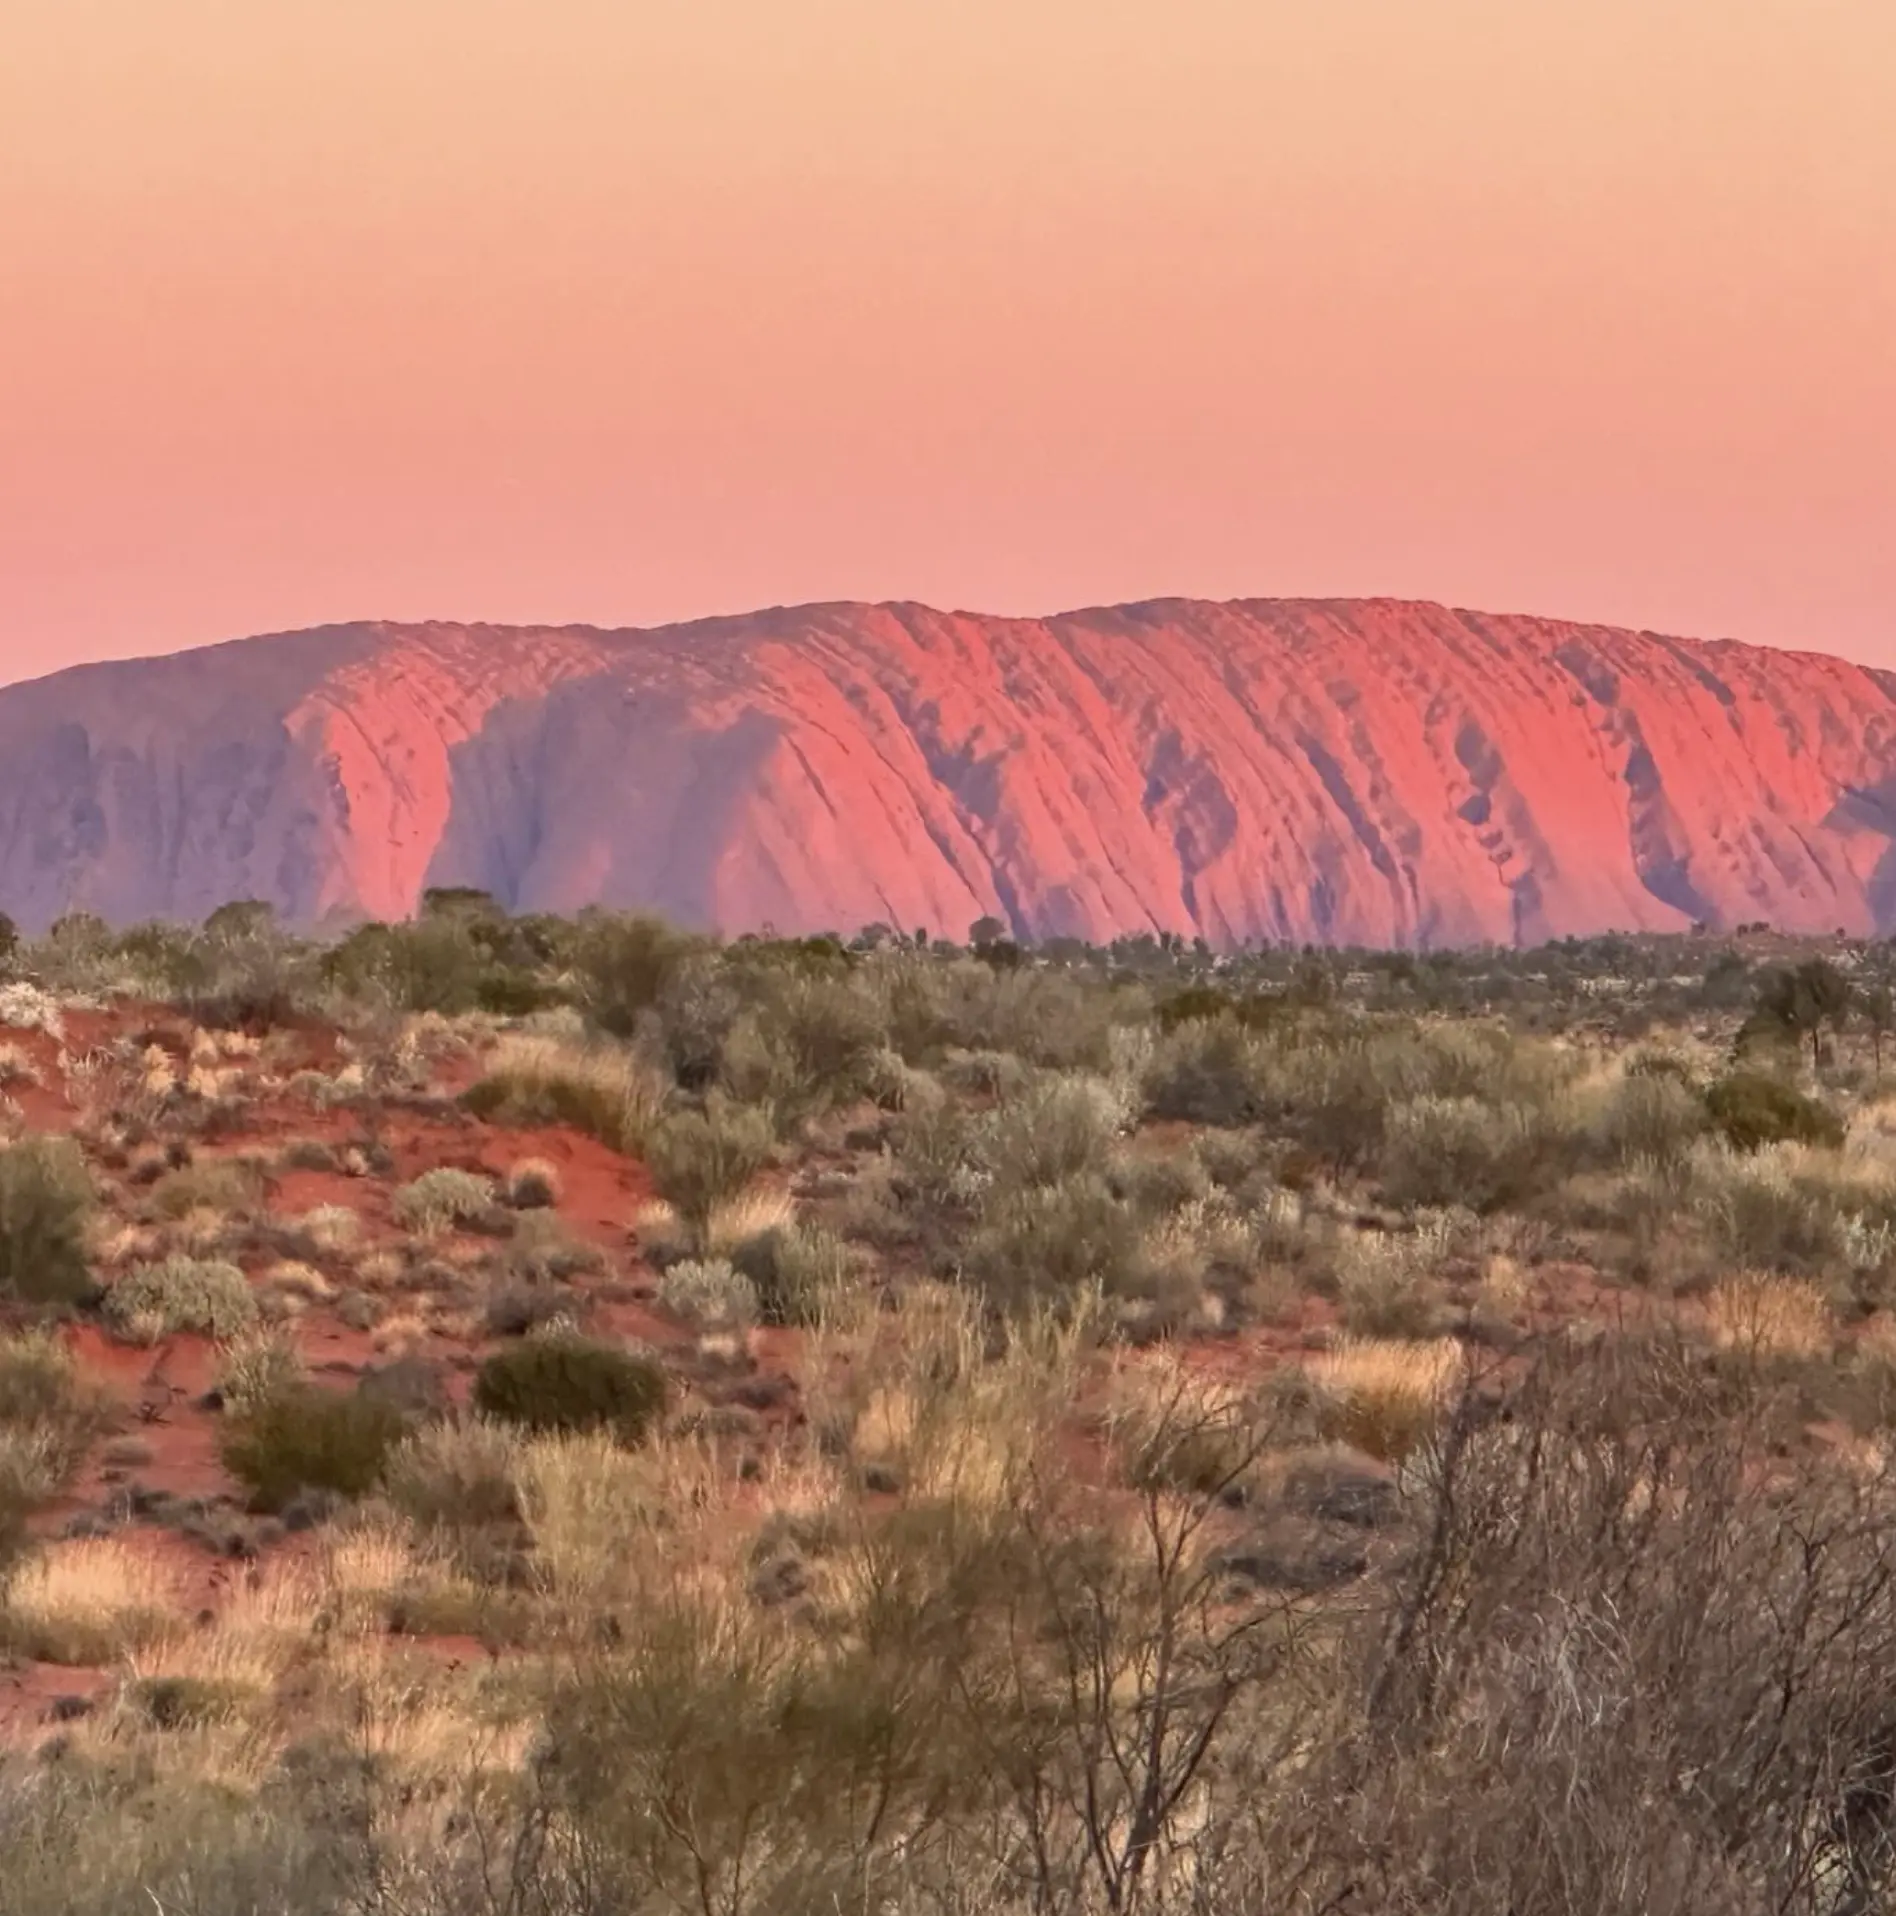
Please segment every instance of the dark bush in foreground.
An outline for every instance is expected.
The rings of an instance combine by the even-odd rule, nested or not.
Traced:
[[[1750,1152],[1781,1141],[1835,1147],[1844,1141],[1845,1126],[1827,1107],[1778,1079],[1761,1072],[1739,1070],[1715,1082],[1706,1092],[1706,1106],[1715,1130],[1737,1150]]]
[[[232,1422],[220,1445],[225,1468],[249,1490],[258,1509],[279,1510],[302,1491],[328,1491],[347,1498],[363,1497],[376,1487],[391,1450],[406,1432],[406,1420],[397,1406],[376,1394],[343,1395],[307,1385],[290,1388],[262,1402]]]
[[[93,1201],[90,1181],[77,1148],[64,1140],[30,1138],[0,1151],[0,1295],[31,1303],[76,1303],[92,1293],[93,1282],[86,1254],[85,1232]]]
[[[575,1335],[546,1335],[494,1354],[481,1367],[474,1389],[475,1407],[487,1415],[540,1432],[577,1431],[606,1428],[626,1442],[638,1442],[666,1407],[669,1387],[658,1363],[614,1345]]]

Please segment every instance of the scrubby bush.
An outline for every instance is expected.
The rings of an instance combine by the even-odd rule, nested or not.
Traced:
[[[848,1248],[842,1238],[817,1224],[793,1223],[759,1233],[732,1248],[731,1261],[754,1288],[761,1320],[775,1326],[801,1326],[816,1322],[826,1298],[845,1280],[849,1270]]]
[[[220,1451],[226,1470],[249,1491],[255,1508],[278,1511],[304,1491],[325,1492],[347,1498],[363,1498],[378,1485],[390,1453],[406,1431],[406,1419],[395,1405],[372,1393],[333,1391],[302,1383],[271,1392],[235,1415],[221,1436]]]
[[[300,1348],[293,1336],[280,1329],[259,1329],[236,1338],[222,1352],[213,1384],[227,1413],[240,1415],[304,1382],[305,1370]]]
[[[759,1301],[755,1285],[723,1257],[681,1261],[670,1266],[660,1279],[656,1295],[660,1306],[697,1330],[740,1328],[755,1323],[759,1313]]]
[[[93,1207],[92,1185],[79,1150],[64,1140],[30,1138],[0,1150],[0,1297],[38,1304],[70,1304],[84,1299],[93,1289],[85,1238]]]
[[[963,1273],[1001,1310],[1014,1313],[1043,1305],[1066,1310],[1095,1285],[1111,1297],[1136,1295],[1144,1240],[1138,1218],[1099,1176],[1088,1174],[1048,1186],[1032,1186],[1007,1192],[989,1207],[967,1244]]]
[[[29,1333],[0,1341],[0,1507],[28,1508],[57,1494],[69,1481],[109,1419],[109,1408],[101,1392],[87,1382],[70,1350],[56,1335]]]
[[[563,1124],[626,1155],[640,1152],[663,1109],[667,1090],[655,1073],[619,1046],[581,1046],[544,1037],[510,1036],[496,1049],[482,1078],[461,1097],[464,1107],[490,1122],[523,1129]]]
[[[102,1310],[107,1322],[121,1336],[136,1342],[148,1342],[182,1331],[223,1339],[234,1338],[251,1328],[258,1319],[258,1304],[240,1267],[226,1262],[175,1256],[156,1263],[139,1266],[113,1284],[106,1294]]]
[[[1736,1151],[1751,1152],[1770,1145],[1787,1142],[1837,1147],[1844,1141],[1844,1125],[1827,1107],[1776,1077],[1757,1071],[1735,1071],[1711,1084],[1704,1100],[1713,1127]]]
[[[211,1211],[221,1214],[240,1213],[250,1208],[262,1193],[263,1179],[254,1165],[230,1159],[214,1159],[181,1167],[162,1176],[152,1189],[151,1204],[156,1215],[171,1220],[182,1219],[194,1211]]]
[[[653,1009],[697,947],[696,943],[656,918],[595,913],[582,920],[575,943],[574,964],[585,1009],[601,1029],[619,1038],[636,1034],[643,1016]]]
[[[479,1563],[487,1563],[490,1553],[476,1547],[477,1541],[517,1527],[521,1514],[516,1472],[520,1438],[503,1424],[478,1417],[428,1425],[403,1440],[390,1455],[384,1473],[385,1494],[394,1507],[422,1530],[458,1539]]]
[[[537,1432],[571,1432],[604,1429],[626,1443],[637,1443],[663,1413],[670,1395],[664,1372],[655,1360],[619,1346],[577,1335],[553,1332],[532,1337],[487,1358],[475,1379],[474,1404],[482,1414]]]
[[[712,1099],[703,1111],[680,1111],[664,1121],[651,1136],[647,1163],[658,1194],[702,1240],[715,1208],[735,1197],[772,1159],[775,1141],[772,1127],[764,1112]]]
[[[439,1167],[425,1172],[395,1193],[392,1208],[397,1222],[405,1229],[424,1235],[433,1235],[457,1225],[478,1221],[494,1207],[496,1195],[492,1181],[478,1174],[448,1167]]]

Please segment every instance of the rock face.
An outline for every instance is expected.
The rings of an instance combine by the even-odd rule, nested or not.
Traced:
[[[821,605],[645,631],[363,624],[261,638],[157,660],[88,667],[0,691],[0,907],[32,930],[78,906],[114,919],[198,918],[232,897],[267,898],[295,921],[406,914],[429,884],[475,884],[523,910],[634,903],[725,931],[894,925],[956,936],[988,913],[1035,937],[1169,930],[1225,944],[1258,938],[1427,946],[1766,919],[1786,929],[1870,931],[1896,922],[1896,677],[1832,659],[1397,602],[1172,600],[1025,621],[936,612],[916,605]]]

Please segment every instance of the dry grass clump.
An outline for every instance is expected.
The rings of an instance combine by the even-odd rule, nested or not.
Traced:
[[[65,1030],[61,1004],[54,995],[27,980],[12,980],[0,985],[0,1027],[42,1033],[57,1042],[64,1042]]]
[[[250,1211],[261,1194],[263,1181],[254,1165],[230,1159],[213,1159],[185,1166],[165,1174],[152,1188],[150,1203],[154,1216],[177,1222],[199,1213],[210,1213],[222,1218]]]
[[[520,1508],[532,1545],[534,1562],[542,1582],[576,1614],[625,1586],[639,1573],[638,1558],[661,1511],[657,1478],[647,1462],[625,1450],[609,1431],[568,1431],[535,1437],[520,1447],[514,1468]]]
[[[234,1339],[221,1354],[214,1382],[226,1414],[243,1416],[267,1400],[303,1384],[306,1372],[301,1350],[294,1336],[279,1329],[259,1329]]]
[[[1325,1399],[1325,1420],[1332,1436],[1384,1461],[1397,1462],[1410,1453],[1436,1428],[1464,1371],[1464,1355],[1455,1338],[1432,1339],[1350,1338],[1311,1360],[1307,1371]]]
[[[73,1355],[54,1334],[27,1333],[0,1341],[0,1514],[9,1507],[24,1508],[46,1501],[65,1487],[110,1419],[110,1406],[104,1394],[84,1377]]]
[[[101,1312],[114,1334],[131,1343],[150,1343],[181,1331],[222,1339],[232,1339],[253,1327],[259,1316],[258,1304],[241,1269],[230,1263],[177,1256],[137,1268],[117,1280],[106,1293]]]
[[[176,1584],[171,1572],[151,1552],[123,1539],[101,1538],[52,1543],[14,1568],[0,1603],[0,1640],[12,1653],[45,1662],[84,1666],[105,1664],[163,1635],[176,1621]]]
[[[1831,1306],[1823,1288],[1814,1282],[1754,1272],[1730,1275],[1715,1285],[1707,1301],[1707,1321],[1716,1348],[1750,1358],[1808,1360],[1829,1354],[1835,1341]]]
[[[652,1133],[648,1146],[648,1163],[657,1195],[672,1208],[698,1250],[711,1250],[713,1221],[723,1212],[725,1233],[731,1230],[728,1207],[738,1200],[773,1157],[776,1139],[768,1116],[761,1110],[714,1100],[702,1111],[676,1112]]]
[[[456,1226],[480,1219],[495,1205],[496,1193],[492,1181],[478,1174],[447,1167],[436,1167],[396,1191],[392,1203],[393,1215],[403,1228],[423,1236],[438,1235]]]
[[[591,1047],[551,1037],[510,1034],[494,1049],[483,1078],[462,1097],[463,1105],[491,1122],[521,1129],[564,1124],[627,1156],[640,1154],[662,1114],[668,1091],[659,1076],[621,1047],[604,1045]]]
[[[296,1219],[293,1226],[319,1253],[332,1256],[347,1252],[358,1242],[361,1232],[360,1214],[348,1205],[324,1204],[313,1208]]]
[[[0,1043],[0,1091],[36,1088],[40,1081],[38,1072],[24,1048],[12,1043]]]

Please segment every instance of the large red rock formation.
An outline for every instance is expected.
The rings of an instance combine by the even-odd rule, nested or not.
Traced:
[[[1430,945],[1766,919],[1787,929],[1864,931],[1896,920],[1896,676],[1821,657],[1395,602],[1166,600],[1026,621],[937,612],[915,605],[818,605],[647,631],[362,624],[267,637],[151,661],[89,667],[0,691],[0,905],[28,927],[78,905],[114,918],[197,917],[232,897],[268,898],[296,920],[406,913],[427,884],[475,884],[526,910],[637,903],[725,931],[895,925],[957,935],[989,913],[1034,936],[1171,930],[1224,943],[1259,938]]]

